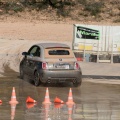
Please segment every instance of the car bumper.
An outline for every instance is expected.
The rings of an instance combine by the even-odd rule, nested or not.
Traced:
[[[81,76],[82,78],[82,74],[80,70],[62,70],[58,71],[54,70],[43,70],[42,73],[41,77],[41,81],[44,83],[58,83],[65,82],[69,82],[78,81],[76,82],[81,83],[82,79]]]

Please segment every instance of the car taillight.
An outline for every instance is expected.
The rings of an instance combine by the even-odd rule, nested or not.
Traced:
[[[76,61],[75,64],[74,69],[79,69],[80,67],[78,63]]]
[[[44,62],[42,64],[42,69],[47,69],[47,64],[48,63]]]

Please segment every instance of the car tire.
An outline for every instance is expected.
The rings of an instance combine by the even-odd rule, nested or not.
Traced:
[[[20,78],[23,79],[24,79],[24,73],[22,68],[20,66]]]
[[[73,84],[74,87],[78,87],[81,86],[82,80],[81,78],[80,82],[77,82],[77,81],[74,83]]]
[[[79,87],[81,85],[81,81],[80,83],[76,82],[78,83],[74,83],[73,86],[75,87]]]
[[[40,85],[41,81],[40,82],[40,77],[37,71],[35,71],[34,76],[34,84],[36,87]]]

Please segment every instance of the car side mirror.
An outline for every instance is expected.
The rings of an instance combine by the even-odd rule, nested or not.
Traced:
[[[25,56],[29,54],[26,52],[22,52],[22,56],[23,55]]]
[[[30,56],[33,57],[34,56],[31,52]]]

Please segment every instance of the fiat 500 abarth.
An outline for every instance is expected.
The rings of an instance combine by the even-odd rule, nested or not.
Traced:
[[[22,61],[21,59],[19,70],[20,68],[20,76],[23,80],[25,74],[29,76],[34,81],[34,85],[37,86],[38,86],[42,83],[59,83],[68,82],[72,82],[75,87],[80,86],[82,81],[82,74],[81,69],[75,57],[73,52],[68,45],[59,43],[42,43],[34,45],[27,51],[29,52],[24,52],[22,53],[23,57]]]

